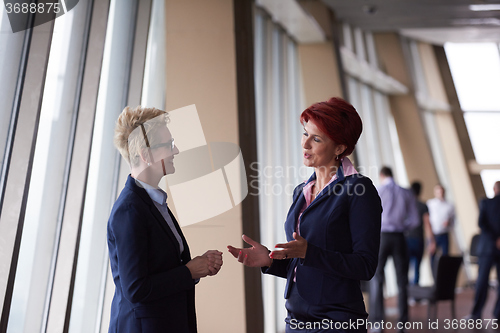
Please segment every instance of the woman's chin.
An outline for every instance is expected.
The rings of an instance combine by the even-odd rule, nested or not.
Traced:
[[[167,167],[165,171],[167,173],[164,175],[167,175],[175,173],[175,168],[172,164],[171,166]]]
[[[312,167],[314,166],[312,162],[313,161],[307,160],[309,159],[304,159],[303,162],[304,166],[308,167]]]

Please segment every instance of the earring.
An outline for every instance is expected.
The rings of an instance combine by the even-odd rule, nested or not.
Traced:
[[[336,161],[340,160],[339,159],[339,156],[341,155],[337,155],[336,157]]]
[[[147,165],[150,166],[152,164],[148,162]]]

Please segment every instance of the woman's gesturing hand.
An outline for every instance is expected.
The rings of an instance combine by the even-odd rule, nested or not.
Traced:
[[[275,250],[270,253],[270,257],[274,259],[280,259],[301,258],[305,258],[306,253],[307,249],[307,241],[302,237],[295,232],[293,234],[294,240],[287,243],[279,244],[276,245],[275,248],[280,248],[283,250]]]
[[[248,244],[252,246],[249,248],[236,248],[230,245],[227,247],[229,252],[242,263],[247,266],[252,267],[264,267],[272,265],[272,260],[269,256],[269,250],[264,246],[243,234],[242,239]]]

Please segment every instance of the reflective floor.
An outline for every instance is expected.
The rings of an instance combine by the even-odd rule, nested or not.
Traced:
[[[405,331],[409,333],[442,332],[500,332],[500,327],[495,328],[494,326],[500,326],[500,323],[494,322],[488,318],[492,318],[493,307],[496,300],[496,289],[490,288],[488,299],[482,315],[483,319],[478,322],[467,321],[463,319],[470,313],[473,305],[474,291],[472,288],[466,288],[457,292],[455,304],[456,317],[454,321],[451,315],[451,308],[450,301],[443,301],[438,303],[437,308],[437,318],[429,321],[427,317],[427,303],[416,303],[412,302],[409,309],[410,327]],[[396,326],[398,317],[397,304],[397,298],[393,297],[386,300],[386,312],[387,320],[392,323],[393,329],[386,329],[382,332],[397,332]],[[387,323],[386,328],[391,325]]]

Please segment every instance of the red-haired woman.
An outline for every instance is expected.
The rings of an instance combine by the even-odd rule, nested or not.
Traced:
[[[366,332],[365,321],[367,317],[359,280],[370,280],[376,271],[380,239],[381,201],[370,179],[358,173],[346,156],[352,153],[362,131],[362,122],[354,107],[340,98],[332,98],[328,101],[314,104],[301,113],[300,120],[305,129],[302,137],[303,161],[306,166],[316,169],[309,179],[295,188],[292,203],[284,226],[288,243],[275,245],[281,250],[271,251],[243,234],[243,240],[252,246],[248,248],[228,247],[230,253],[246,266],[261,267],[263,272],[288,279],[285,294],[288,315],[286,319],[286,332]]]

